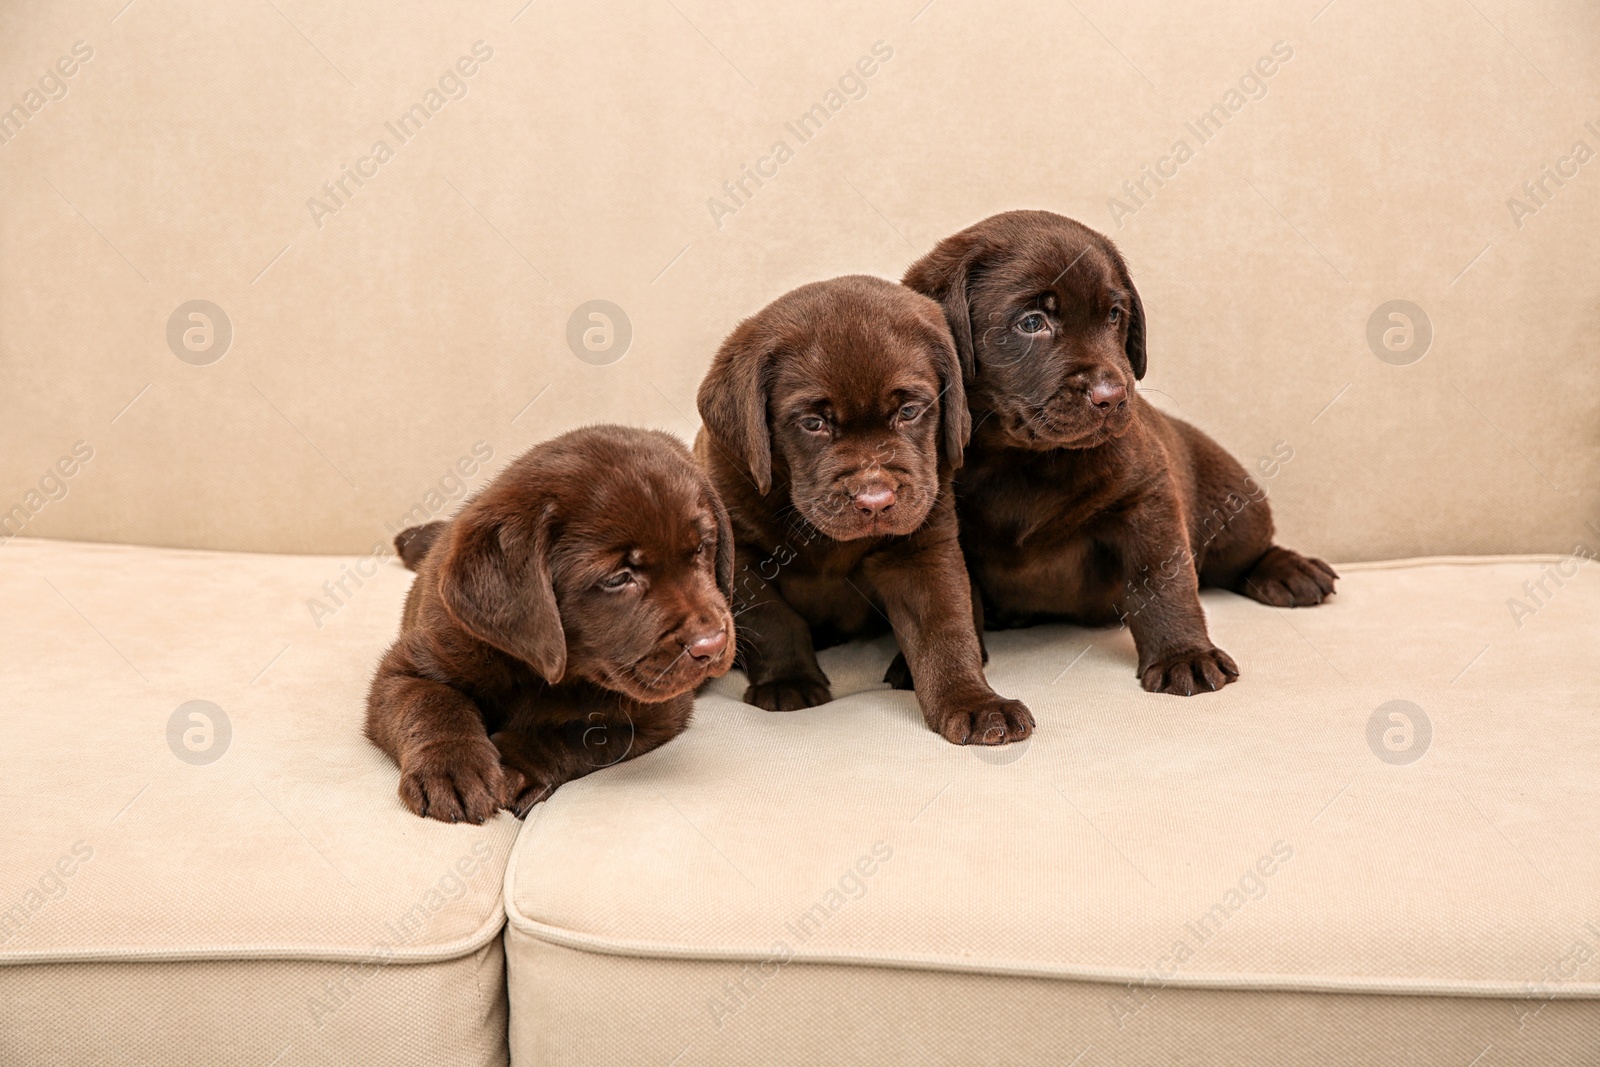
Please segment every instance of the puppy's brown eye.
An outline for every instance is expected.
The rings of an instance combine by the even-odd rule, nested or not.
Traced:
[[[1036,334],[1045,331],[1048,324],[1046,319],[1041,313],[1031,313],[1021,318],[1016,327],[1025,334]]]
[[[707,542],[701,542],[697,547],[695,551],[695,557],[701,557],[705,554],[707,547]]]
[[[630,571],[625,570],[617,572],[599,583],[601,588],[609,590],[619,590],[633,584],[635,580],[633,575]]]
[[[1122,314],[1121,308],[1113,307],[1109,313],[1109,320],[1113,325],[1120,321]]]
[[[909,422],[914,420],[919,417],[923,410],[918,404],[907,404],[900,409],[898,415],[900,420],[904,422]]]
[[[808,432],[813,433],[818,433],[824,430],[826,424],[822,418],[817,416],[808,416],[799,420],[799,425]]]

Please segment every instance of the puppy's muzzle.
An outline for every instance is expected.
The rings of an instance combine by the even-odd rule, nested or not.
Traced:
[[[880,468],[853,472],[836,483],[836,488],[815,505],[806,510],[817,515],[813,520],[828,535],[840,540],[869,536],[902,535],[911,532],[925,517],[916,505],[921,495],[909,478],[896,478],[889,472]]]

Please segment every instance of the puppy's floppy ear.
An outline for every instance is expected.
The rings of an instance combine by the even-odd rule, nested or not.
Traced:
[[[930,252],[911,266],[902,280],[902,284],[940,303],[952,335],[961,370],[969,381],[976,373],[974,342],[969,306],[969,286],[985,246],[977,237],[967,232],[945,238]]]
[[[498,508],[470,508],[454,521],[437,585],[443,602],[452,617],[477,638],[531,665],[547,682],[559,682],[566,667],[566,643],[550,576],[551,509],[548,504],[535,513],[500,514]]]
[[[734,538],[729,513],[707,476],[702,475],[705,494],[711,505],[715,516],[717,528],[717,539],[715,565],[718,586],[732,606],[735,560]]]
[[[715,447],[726,451],[746,467],[763,496],[771,489],[771,444],[768,423],[766,371],[779,341],[774,333],[756,316],[742,322],[723,343],[699,389],[697,400],[698,411]]]
[[[971,433],[971,418],[965,395],[962,366],[957,356],[951,332],[935,309],[931,308],[925,321],[928,328],[927,344],[940,380],[941,450],[952,468],[961,468],[965,449]]]
[[[1123,287],[1128,293],[1131,301],[1130,318],[1126,346],[1126,354],[1136,379],[1143,379],[1147,368],[1146,327],[1145,314],[1140,296],[1132,281],[1127,265],[1118,252],[1115,259]]]

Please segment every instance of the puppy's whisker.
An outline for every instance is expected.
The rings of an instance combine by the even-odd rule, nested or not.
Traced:
[[[677,657],[663,668],[650,683],[650,687],[653,688],[667,672],[671,670],[685,656],[690,654],[691,650],[690,645],[684,645],[682,650]]]

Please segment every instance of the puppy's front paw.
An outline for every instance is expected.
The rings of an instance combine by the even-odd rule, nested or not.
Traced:
[[[1260,602],[1277,607],[1305,607],[1320,604],[1334,593],[1337,574],[1326,562],[1274,545],[1251,569],[1242,581],[1238,591]]]
[[[828,685],[808,678],[791,678],[750,685],[744,695],[745,702],[770,711],[787,711],[800,710],[829,702],[833,699]]]
[[[903,653],[898,653],[887,669],[883,679],[892,689],[907,691],[914,690],[914,685],[908,663]]]
[[[1213,646],[1205,649],[1194,649],[1172,654],[1146,666],[1141,671],[1141,685],[1149,692],[1186,696],[1218,690],[1239,677],[1237,665],[1228,654]]]
[[[435,742],[408,755],[401,770],[399,795],[406,807],[416,815],[450,823],[465,822],[480,824],[493,815],[508,799],[508,784],[496,747],[485,737],[480,740]]]
[[[519,818],[523,818],[538,803],[549,798],[563,779],[559,778],[558,761],[542,757],[537,738],[514,730],[504,730],[492,735],[491,740],[498,752],[505,778],[504,807]]]
[[[1035,725],[1033,714],[1020,700],[1007,699],[992,693],[985,697],[950,710],[936,718],[930,717],[929,725],[949,742],[960,745],[999,745],[1021,740],[1031,735]]]
[[[554,786],[530,777],[523,771],[506,765],[503,770],[506,778],[506,800],[504,807],[518,818],[524,818],[536,804],[545,800],[554,792]]]

